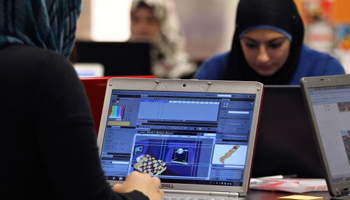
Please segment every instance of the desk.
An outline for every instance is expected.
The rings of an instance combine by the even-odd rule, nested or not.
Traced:
[[[296,194],[283,192],[276,192],[264,191],[250,190],[246,199],[247,200],[275,200],[279,197],[287,196],[292,195],[307,195],[312,196],[323,197],[324,199],[325,200],[330,200],[331,196],[329,195],[328,191],[324,192],[319,192],[301,193]]]

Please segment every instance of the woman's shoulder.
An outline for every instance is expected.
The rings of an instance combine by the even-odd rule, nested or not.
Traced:
[[[330,54],[322,52],[317,51],[310,48],[305,45],[303,45],[303,46],[300,57],[299,68],[302,67],[306,70],[311,70],[315,72],[315,76],[318,75],[327,75],[344,74],[345,72],[339,60]]]
[[[0,62],[2,65],[3,75],[7,77],[12,77],[11,82],[15,76],[16,80],[22,83],[26,83],[27,87],[35,87],[35,91],[49,86],[54,84],[58,87],[62,85],[67,83],[76,85],[78,78],[75,70],[70,61],[65,57],[55,52],[50,50],[46,50],[41,48],[24,45],[10,45],[0,50]],[[56,81],[51,81],[54,79]]]
[[[221,63],[226,64],[226,61],[229,54],[229,52],[223,52],[225,53],[218,54],[213,56],[207,60],[205,61],[208,62],[217,62]]]
[[[299,82],[302,77],[315,76],[334,75],[345,74],[345,71],[343,67],[339,61],[333,56],[327,53],[320,52],[312,49],[307,46],[304,44],[302,48],[298,67],[291,82],[291,84],[299,84]]]
[[[0,59],[2,63],[6,63],[10,67],[18,70],[21,69],[30,72],[30,71],[34,72],[35,71],[39,72],[40,70],[44,70],[48,73],[56,71],[69,71],[74,70],[70,61],[65,57],[59,54],[54,51],[36,47],[25,45],[10,45],[0,50]]]
[[[322,52],[320,52],[316,50],[312,49],[306,45],[304,44],[301,51],[300,60],[302,62],[308,62],[313,63],[317,62],[318,63],[326,61],[337,61],[339,62],[335,57],[328,53]],[[302,64],[301,62],[300,64]]]
[[[223,53],[215,55],[203,62],[199,69],[197,71],[194,77],[194,78],[199,79],[203,79],[220,80],[222,76],[226,63],[229,52],[224,52],[226,53]]]
[[[66,58],[60,54],[59,54],[54,51],[41,48],[37,47],[19,44],[17,45],[10,45],[1,50],[1,52],[3,52],[6,54],[11,54],[12,58],[16,57],[18,58],[27,59],[32,62],[37,62],[47,58],[48,57],[55,59],[66,60]]]
[[[32,67],[40,67],[42,62],[51,63],[59,62],[62,64],[66,63],[69,64],[69,63],[68,59],[52,50],[47,50],[42,48],[25,45],[10,45],[0,50],[0,58],[2,61],[11,63],[12,65],[24,63],[28,65],[33,64],[31,65],[37,65]]]

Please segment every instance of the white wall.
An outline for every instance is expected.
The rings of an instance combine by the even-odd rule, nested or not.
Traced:
[[[203,60],[215,54],[221,53],[230,49],[233,34],[236,8],[239,0],[173,0],[187,43],[187,50],[192,60]],[[130,36],[129,26],[130,22],[129,15],[131,0],[83,0],[83,7],[81,16],[78,22],[77,35],[77,40],[108,41],[126,41]]]
[[[204,59],[213,55],[227,51],[230,49],[233,36],[234,25],[237,5],[239,1],[237,0],[175,0],[177,11],[187,42],[187,50],[193,59],[199,60]]]

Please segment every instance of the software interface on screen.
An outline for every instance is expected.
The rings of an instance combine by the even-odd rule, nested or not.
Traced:
[[[310,88],[309,91],[312,104],[318,127],[325,152],[331,175],[334,183],[338,183],[350,180],[350,120],[350,84],[345,86],[328,87],[314,88]]]
[[[135,170],[157,176],[166,182],[232,185],[241,186],[244,173],[254,105],[256,96],[247,94],[228,94],[169,92],[139,91],[127,91],[113,90],[111,97],[101,156],[101,163],[107,179],[112,180],[124,180],[127,175]]]

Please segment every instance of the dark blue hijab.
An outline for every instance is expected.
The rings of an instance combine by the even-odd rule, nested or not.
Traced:
[[[302,48],[304,35],[304,26],[295,4],[293,0],[240,0],[237,10],[236,23],[236,27],[231,49],[223,76],[223,80],[235,80],[258,81],[264,84],[289,84],[299,63],[300,53]],[[289,56],[283,66],[274,74],[270,76],[262,76],[255,72],[248,64],[245,59],[240,42],[239,35],[249,28],[257,26],[271,26],[283,30],[292,36],[292,39]]]
[[[5,46],[13,44],[24,44],[43,48],[53,50],[67,57],[69,57],[73,47],[75,39],[76,24],[81,11],[81,0],[0,0],[0,49]]]

